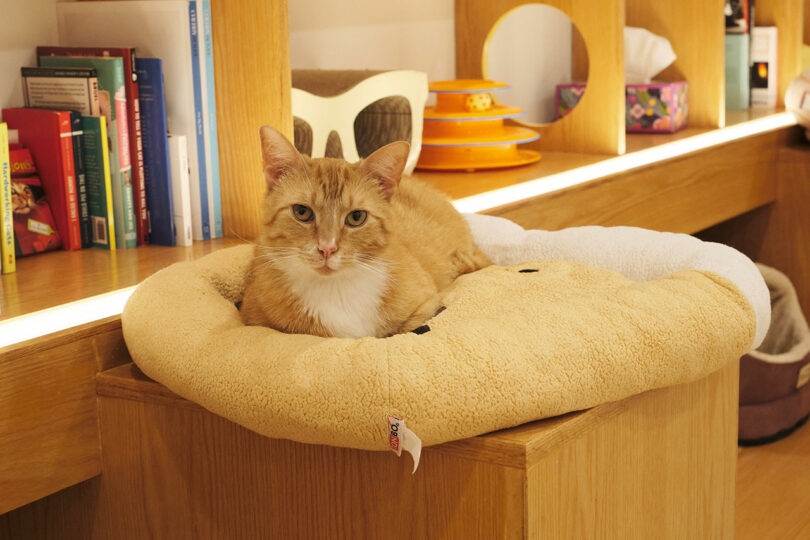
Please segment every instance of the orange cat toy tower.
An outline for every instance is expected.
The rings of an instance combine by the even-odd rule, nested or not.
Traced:
[[[540,153],[530,150],[518,149],[517,144],[538,140],[540,135],[530,128],[503,125],[504,119],[517,117],[524,113],[521,109],[493,103],[491,93],[508,89],[508,84],[486,80],[452,80],[430,83],[429,90],[437,96],[437,105],[425,107],[422,147],[416,168],[430,170],[473,170],[516,166],[531,163],[540,159]]]

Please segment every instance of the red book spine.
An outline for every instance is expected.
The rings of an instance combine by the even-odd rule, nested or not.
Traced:
[[[137,243],[137,246],[148,244],[149,233],[145,185],[145,177],[142,144],[142,137],[139,101],[139,87],[137,81],[135,49],[128,49],[126,54],[122,54],[125,77],[125,90],[127,101],[127,116],[129,136],[129,146],[131,161],[131,172]]]
[[[130,144],[132,159],[133,192],[135,211],[137,239],[139,245],[148,244],[149,234],[145,182],[145,173],[143,155],[142,132],[139,102],[139,90],[138,83],[129,81],[131,99],[127,99],[128,119],[133,128],[131,131]]]
[[[79,206],[76,185],[71,119],[70,112],[59,112],[59,141],[61,154],[62,172],[65,188],[66,207],[68,222],[68,238],[63,240],[65,249],[76,250],[82,248],[79,214]]]

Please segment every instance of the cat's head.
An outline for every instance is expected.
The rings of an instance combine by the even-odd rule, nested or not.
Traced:
[[[29,215],[36,204],[33,193],[27,184],[20,182],[11,182],[12,213],[19,216]]]
[[[284,136],[268,125],[260,129],[264,171],[267,188],[264,204],[264,222],[260,239],[265,258],[289,272],[314,272],[321,275],[331,275],[350,268],[380,266],[379,256],[389,242],[387,223],[391,210],[390,200],[396,191],[409,153],[408,142],[395,142],[381,148],[365,159],[355,163],[329,158],[312,159],[300,154]]]

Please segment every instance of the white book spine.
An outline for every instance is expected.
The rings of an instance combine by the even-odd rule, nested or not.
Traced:
[[[173,215],[173,220],[175,228],[175,238],[177,246],[190,246],[193,240],[189,168],[186,135],[168,135],[169,145]]]
[[[751,106],[774,108],[777,104],[778,68],[777,64],[778,42],[778,29],[774,27],[756,27],[752,29],[751,42],[751,62],[752,66],[751,81]]]

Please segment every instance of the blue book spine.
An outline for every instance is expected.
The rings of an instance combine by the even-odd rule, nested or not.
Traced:
[[[212,193],[208,197],[213,200],[213,230],[212,237],[218,238],[223,236],[223,231],[221,205],[218,140],[214,72],[211,8],[210,0],[203,0],[202,5],[203,14],[204,60],[206,64],[207,94],[207,110],[209,121],[209,127],[208,138],[210,143],[207,149],[210,153],[211,171],[210,169]]]
[[[194,95],[197,153],[197,159],[199,175],[200,207],[199,209],[202,223],[203,239],[211,239],[207,183],[204,123],[203,116],[205,112],[202,98],[199,39],[198,35],[199,29],[199,19],[195,1],[191,0],[188,4],[189,14],[189,22],[192,62],[192,74],[194,81]]]
[[[175,246],[175,236],[173,214],[167,124],[162,65],[162,60],[154,58],[139,58],[135,59],[140,91],[140,104],[148,218],[151,244],[170,246]]]

